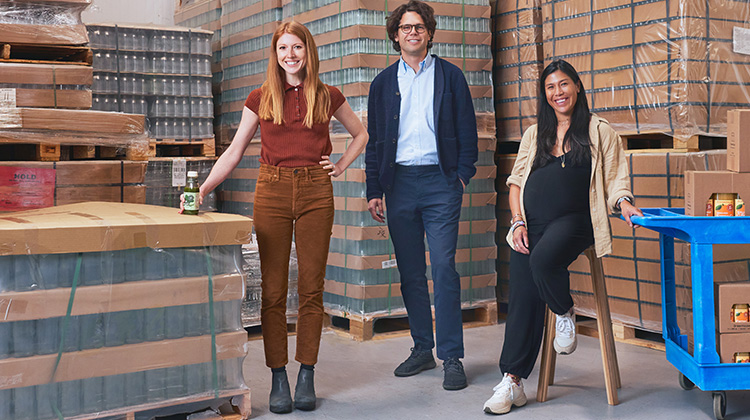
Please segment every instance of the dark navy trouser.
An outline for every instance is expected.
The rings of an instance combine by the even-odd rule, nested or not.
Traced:
[[[437,165],[423,166],[400,166],[396,168],[393,190],[385,195],[388,226],[394,246],[401,282],[401,289],[408,315],[411,333],[416,348],[427,350],[436,346],[433,337],[431,304],[426,274],[425,247],[425,234],[429,248],[434,292],[435,324],[437,343],[437,357],[443,360],[453,357],[463,358],[464,354],[460,295],[461,291],[460,278],[455,268],[455,258],[463,190],[460,180],[448,182]]]

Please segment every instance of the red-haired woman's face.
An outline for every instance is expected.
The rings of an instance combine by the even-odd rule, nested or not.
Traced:
[[[307,54],[305,45],[301,39],[295,35],[289,33],[285,33],[277,40],[276,48],[277,60],[282,69],[286,72],[287,80],[291,84],[299,84],[290,82],[290,75],[292,81],[300,82],[304,77],[304,70],[306,63]]]
[[[548,75],[544,83],[547,102],[554,110],[558,120],[565,119],[569,119],[572,115],[576,103],[579,90],[578,86],[574,83],[570,77],[562,71],[558,70]]]

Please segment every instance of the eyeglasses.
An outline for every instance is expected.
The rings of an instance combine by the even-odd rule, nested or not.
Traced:
[[[404,34],[408,34],[415,28],[416,32],[420,34],[425,32],[426,30],[426,26],[421,24],[414,25],[410,24],[403,24],[405,25],[400,25],[399,27]]]

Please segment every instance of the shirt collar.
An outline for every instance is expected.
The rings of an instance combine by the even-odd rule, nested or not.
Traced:
[[[424,71],[430,68],[434,62],[434,57],[428,53],[424,59],[419,63],[419,71]],[[400,62],[399,71],[401,74],[405,74],[411,70],[413,70],[401,57]]]
[[[290,90],[299,87],[297,88],[303,89],[304,87],[304,81],[298,85],[296,86],[290,84],[286,81],[284,81],[285,91],[286,92]]]

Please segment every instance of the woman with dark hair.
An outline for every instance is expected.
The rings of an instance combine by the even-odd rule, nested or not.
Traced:
[[[302,410],[314,410],[316,406],[313,369],[317,361],[324,313],[323,302],[324,279],[334,216],[334,205],[331,178],[341,175],[363,150],[368,140],[366,129],[338,89],[322,83],[319,77],[319,61],[316,45],[309,29],[294,21],[282,23],[273,33],[266,79],[261,87],[252,91],[247,98],[238,130],[230,146],[221,156],[200,189],[199,200],[221,183],[239,163],[257,128],[261,128],[261,164],[255,189],[253,208],[254,227],[258,242],[262,282],[261,322],[266,363],[272,371],[272,385],[269,402],[273,413],[289,413],[293,407]],[[286,315],[290,248],[293,237],[297,248],[299,305],[295,359],[301,364],[293,404],[286,370],[288,360]],[[333,163],[329,126],[334,116],[354,138],[337,162]]]
[[[606,121],[590,112],[584,88],[576,71],[569,63],[559,60],[551,63],[544,69],[540,79],[537,122],[524,133],[512,173],[508,179],[510,208],[512,213],[511,227],[506,238],[512,249],[510,261],[510,286],[505,336],[500,362],[503,379],[494,389],[494,395],[483,404],[486,413],[501,414],[509,412],[512,406],[524,406],[526,398],[521,380],[528,377],[535,363],[543,337],[545,305],[556,314],[554,349],[561,354],[571,354],[576,348],[575,326],[568,267],[582,252],[593,244],[599,257],[613,252],[607,212],[620,212],[632,228],[631,216],[643,214],[634,206],[628,178],[629,172],[619,136]]]

